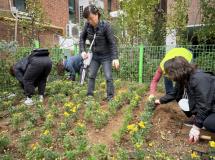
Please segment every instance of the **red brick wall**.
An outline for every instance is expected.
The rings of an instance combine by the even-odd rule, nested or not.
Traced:
[[[200,8],[200,4],[199,0],[190,0],[190,4],[188,12],[189,17],[188,24],[189,25],[201,24],[201,15]]]
[[[118,0],[112,0],[111,9],[111,11],[115,11],[119,9],[119,4]],[[108,0],[104,0],[104,9],[107,13],[108,9]]]
[[[66,28],[66,24],[68,23],[69,19],[69,7],[68,0],[42,0],[42,4],[44,8],[46,15],[49,20],[51,20],[51,24],[64,28],[64,31]],[[65,31],[63,32],[65,33]]]
[[[65,32],[67,22],[68,24],[69,15],[68,4],[68,0],[41,0],[47,17],[51,22],[51,24],[64,29],[64,34]],[[41,33],[39,38],[41,43],[42,48],[43,47],[52,47],[57,44],[58,44],[58,37],[56,33],[56,30],[48,28],[45,32]],[[14,22],[10,22],[10,26],[9,23],[2,20],[2,22],[0,19],[0,40],[13,41],[14,39]],[[26,46],[28,45],[27,40],[26,38],[22,36],[21,32],[22,28],[19,28],[17,37],[20,46]],[[0,9],[8,10],[10,9],[8,0],[0,0]]]
[[[9,0],[0,0],[0,9],[5,9],[9,10],[10,9],[9,4]],[[12,3],[12,0],[11,1]]]
[[[199,0],[191,0],[189,1],[188,16],[188,25],[192,25],[201,23],[201,19],[200,8]],[[167,0],[168,4],[167,2],[167,10],[169,14],[170,11],[170,7],[174,4],[174,0]]]

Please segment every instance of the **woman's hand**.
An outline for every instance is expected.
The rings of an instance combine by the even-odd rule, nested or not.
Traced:
[[[157,99],[156,98],[155,103],[156,106],[161,104],[159,99]]]
[[[190,131],[189,136],[189,142],[191,143],[195,143],[199,140],[200,132],[200,128],[194,125],[193,125]]]
[[[118,59],[114,59],[112,62],[112,66],[116,69],[118,70],[120,65],[119,64],[119,60]]]
[[[88,54],[89,53],[83,52],[82,51],[81,56],[84,60],[88,58]]]

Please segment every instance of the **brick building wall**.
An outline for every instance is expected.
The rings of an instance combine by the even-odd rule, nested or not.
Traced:
[[[188,21],[188,25],[192,25],[201,24],[201,20],[200,5],[200,1],[198,0],[190,0],[190,6],[188,10],[189,19]]]
[[[62,1],[54,0],[42,0],[42,6],[44,9],[47,19],[50,20],[51,24],[48,28],[47,26],[44,32],[40,33],[39,39],[41,44],[41,47],[52,47],[58,44],[59,43],[58,36],[58,35],[62,35],[65,34],[66,26],[68,22],[69,17],[68,12],[68,0],[60,0]],[[9,0],[0,0],[0,40],[3,40],[10,41],[14,40],[15,26],[15,20],[10,11],[10,9]],[[18,22],[18,32],[17,39],[19,43],[20,46],[26,46],[28,45],[27,40],[22,35],[22,31],[23,31],[21,27]],[[10,20],[4,20],[6,19],[5,18]],[[4,11],[7,10],[9,11]]]
[[[42,6],[44,7],[45,13],[48,19],[51,20],[51,24],[60,27],[62,27],[64,30],[64,32],[66,28],[65,27],[69,20],[69,7],[68,0],[42,0]]]
[[[118,0],[111,0],[111,11],[115,11],[119,9],[119,4]],[[107,13],[108,9],[108,0],[104,0],[104,9]]]
[[[200,4],[199,0],[191,0],[189,1],[188,16],[188,24],[186,25],[191,25],[200,24],[201,22]],[[167,11],[169,14],[171,10],[171,6],[174,5],[174,0],[167,0]]]

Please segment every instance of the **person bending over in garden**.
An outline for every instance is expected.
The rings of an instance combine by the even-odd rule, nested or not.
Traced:
[[[95,81],[97,74],[98,71],[101,65],[102,65],[104,73],[106,79],[107,91],[107,99],[108,101],[112,99],[114,95],[114,88],[112,74],[112,64],[117,70],[119,67],[119,63],[117,49],[113,33],[110,24],[105,21],[99,19],[101,15],[99,10],[96,6],[92,5],[89,5],[84,9],[83,16],[87,21],[81,34],[80,39],[80,49],[81,55],[83,59],[87,59],[89,57],[89,53],[86,52],[85,43],[87,39],[92,43],[95,36],[95,39],[91,50],[93,54],[92,60],[89,67],[89,71],[88,75],[89,77],[88,86],[88,90],[87,95],[89,96],[93,96],[93,94],[95,87]]]
[[[19,61],[14,65],[11,67],[10,72],[20,83],[24,91],[27,98],[24,103],[27,105],[33,105],[33,101],[31,98],[34,93],[36,87],[38,86],[38,90],[40,97],[40,101],[42,102],[43,101],[47,78],[51,70],[52,66],[52,62],[49,57],[49,53],[47,49],[36,49],[32,51],[32,52],[29,56],[25,57]]]
[[[159,105],[160,104],[164,104],[174,100],[178,101],[181,108],[187,106],[185,114],[189,117],[193,116],[193,124],[189,134],[189,141],[194,143],[198,141],[200,134],[200,130],[203,126],[207,130],[215,133],[215,76],[210,73],[206,73],[202,71],[197,69],[194,65],[190,64],[184,57],[176,57],[165,62],[164,67],[165,75],[172,80],[176,82],[175,91],[167,94],[159,99],[155,100],[155,104]],[[188,101],[186,105],[186,103],[180,103],[180,100],[186,95]]]
[[[83,64],[83,58],[79,55],[75,55],[77,56],[71,56],[67,57],[67,59],[62,61],[57,64],[57,71],[59,75],[61,75],[66,71],[70,73],[69,78],[70,80],[75,81],[76,75],[76,73],[80,74],[81,72],[81,71]]]
[[[157,85],[160,79],[164,73],[164,63],[170,59],[171,59],[177,56],[181,56],[185,58],[188,62],[191,62],[193,57],[192,53],[188,50],[184,48],[174,48],[172,49],[166,53],[165,57],[162,60],[158,68],[157,69],[155,74],[151,82],[150,87],[150,91],[149,100],[150,100],[155,97],[154,96],[156,91]],[[165,86],[166,94],[168,94],[175,91],[174,90],[173,84],[171,80],[165,76],[164,77],[164,82]]]

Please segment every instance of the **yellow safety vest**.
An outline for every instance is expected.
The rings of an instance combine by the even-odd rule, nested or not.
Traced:
[[[160,66],[162,70],[163,74],[164,72],[164,66],[165,62],[171,59],[179,56],[183,57],[190,63],[192,60],[193,56],[192,54],[188,49],[184,48],[174,48],[172,49],[166,53],[165,57],[163,58],[160,64]]]

